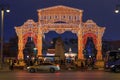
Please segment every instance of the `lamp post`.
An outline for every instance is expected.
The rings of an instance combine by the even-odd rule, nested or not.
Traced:
[[[4,36],[4,12],[7,11],[5,12],[10,12],[9,7],[8,5],[0,4],[1,17],[1,45],[0,58],[0,69],[4,68],[3,67],[3,48]]]
[[[117,5],[116,5],[115,9],[115,13],[119,13],[120,11],[120,4],[119,4]]]

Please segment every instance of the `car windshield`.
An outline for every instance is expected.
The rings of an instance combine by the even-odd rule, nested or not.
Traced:
[[[40,63],[42,64],[38,64],[41,65],[54,65],[51,63]]]
[[[114,61],[120,59],[120,52],[110,52],[109,55],[109,61]]]

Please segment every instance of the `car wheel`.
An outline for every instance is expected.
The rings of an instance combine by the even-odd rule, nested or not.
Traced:
[[[118,72],[116,73],[120,72],[120,68],[116,67],[115,70],[115,72]]]
[[[53,73],[55,72],[55,69],[54,68],[50,68],[50,72]]]
[[[33,69],[32,67],[30,70],[31,73],[34,73],[35,71],[34,67]]]

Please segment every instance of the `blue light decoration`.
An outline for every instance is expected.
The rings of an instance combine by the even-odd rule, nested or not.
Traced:
[[[37,48],[33,48],[33,52],[35,57],[37,56],[37,52],[38,52]]]
[[[88,38],[87,41],[86,46],[84,52],[85,57],[88,58],[95,57],[95,46],[93,42],[92,38]]]

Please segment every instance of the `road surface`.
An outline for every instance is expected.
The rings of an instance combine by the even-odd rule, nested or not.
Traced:
[[[63,72],[51,73],[43,72],[33,73],[29,73],[25,71],[9,71],[5,72],[0,72],[0,80],[120,80],[120,73],[105,72],[103,71],[88,71],[84,72],[78,71],[70,72],[72,71]]]

